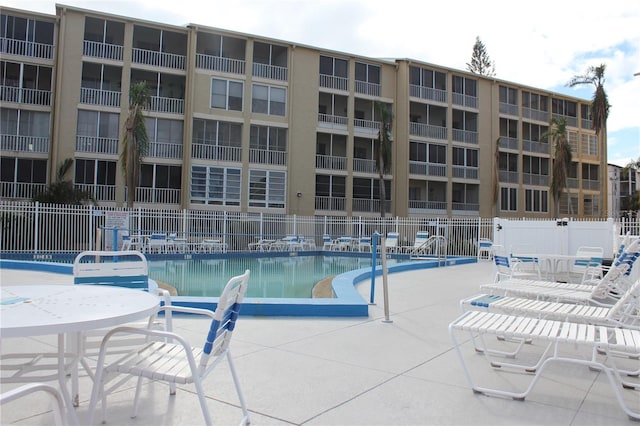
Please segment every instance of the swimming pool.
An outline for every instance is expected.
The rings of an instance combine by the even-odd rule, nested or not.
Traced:
[[[207,258],[155,260],[149,260],[149,274],[154,280],[168,284],[176,289],[178,296],[207,297],[218,297],[230,277],[242,274],[248,268],[251,272],[246,297],[273,298],[310,298],[315,285],[325,278],[362,268],[371,268],[371,257],[316,255],[303,255],[305,256]],[[402,260],[388,259],[389,266]],[[378,266],[382,260],[377,259]]]

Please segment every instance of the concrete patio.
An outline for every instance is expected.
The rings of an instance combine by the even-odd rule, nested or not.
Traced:
[[[375,304],[369,307],[369,318],[327,318],[241,317],[231,348],[250,412],[252,425],[418,425],[431,424],[462,425],[529,425],[533,424],[558,425],[635,425],[619,407],[604,374],[576,366],[557,365],[546,371],[531,395],[524,402],[475,394],[468,387],[448,333],[448,324],[460,314],[459,299],[478,292],[478,285],[493,279],[493,265],[489,262],[398,273],[389,276],[389,302],[391,322],[384,322],[382,279],[377,278]],[[108,398],[107,425],[198,425],[203,423],[200,408],[192,386],[180,388],[173,398],[164,384],[147,383],[143,391],[137,419],[130,418],[134,381]],[[237,424],[241,416],[229,371],[224,363],[205,383],[210,409],[217,425]],[[47,399],[35,396],[2,406],[1,424],[46,425],[52,422]],[[478,373],[476,378],[486,385],[524,387],[531,376],[489,367],[483,355],[476,354],[468,341],[462,346],[468,361]],[[70,276],[2,269],[2,285],[72,282]],[[34,339],[3,339],[1,351],[50,351],[54,349],[55,336]],[[175,324],[196,345],[201,345],[208,322],[199,319],[179,318]],[[81,399],[78,415],[81,423],[86,422],[92,381],[84,375],[81,379]],[[640,392],[625,391],[625,397],[633,410],[640,411]],[[357,285],[364,299],[369,300],[369,281]],[[16,385],[2,385],[3,391]]]

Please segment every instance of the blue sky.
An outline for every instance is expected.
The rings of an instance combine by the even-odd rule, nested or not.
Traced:
[[[611,106],[608,124],[608,162],[624,166],[630,161],[640,159],[640,76],[634,77],[640,70],[640,1],[610,0],[606,2],[591,0],[574,1],[540,0],[533,2],[459,0],[454,3],[411,0],[244,0],[220,1],[184,0],[66,0],[57,3],[181,26],[191,23],[279,39],[337,51],[379,58],[409,58],[457,69],[465,70],[476,36],[480,37],[496,67],[496,78],[587,99],[592,97],[593,87],[570,88],[565,85],[572,76],[584,73],[589,66],[606,65],[605,86]],[[55,0],[3,0],[4,6],[55,14]]]

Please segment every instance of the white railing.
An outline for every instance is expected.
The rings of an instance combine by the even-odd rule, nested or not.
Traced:
[[[356,80],[355,83],[355,92],[371,96],[380,97],[381,91],[381,85],[379,84]]]
[[[427,138],[443,140],[447,140],[447,128],[445,127],[436,126],[414,122],[410,122],[410,134],[413,136],[418,136]]]
[[[447,168],[446,164],[438,163],[432,163],[417,161],[410,161],[409,166],[409,173],[411,174],[425,176],[432,176],[445,177],[447,173]]]
[[[196,68],[211,70],[228,73],[245,75],[245,60],[240,60],[198,53],[196,55]]]
[[[453,165],[452,168],[453,178],[474,179],[478,179],[478,168],[476,167],[461,166],[457,165]]]
[[[582,119],[581,122],[581,127],[584,129],[589,129],[589,130],[593,129],[593,121],[589,119]]]
[[[174,69],[183,70],[185,69],[186,57],[185,55],[181,55],[137,48],[132,48],[132,62],[142,64]]]
[[[51,91],[26,88],[22,88],[11,86],[2,85],[0,88],[0,101],[8,102],[29,104],[47,106],[51,106]]]
[[[549,112],[545,111],[523,107],[522,110],[522,114],[523,118],[529,119],[541,122],[548,123],[549,121]]]
[[[352,201],[352,210],[354,211],[365,212],[378,213],[381,211],[380,206],[380,200],[370,199],[362,199],[354,198]],[[385,212],[391,212],[390,206],[390,202],[386,201],[385,204]]]
[[[151,204],[178,205],[180,202],[180,189],[155,188],[139,187],[136,190],[136,203]],[[125,192],[125,199],[126,197],[126,190]]]
[[[319,113],[318,116],[318,126],[323,128],[327,128],[339,130],[347,130],[348,124],[348,117],[339,116]]]
[[[570,116],[559,114],[552,114],[553,118],[560,120],[565,119],[566,121],[567,126],[574,127],[578,127],[577,122],[578,124],[578,120],[577,117]]]
[[[477,203],[469,203],[467,202],[463,203],[453,202],[452,205],[452,210],[456,211],[469,212],[478,212],[479,210],[479,204]]]
[[[333,75],[320,74],[319,79],[319,83],[320,87],[323,87],[338,90],[344,91],[348,91],[348,79],[343,77],[331,76]]]
[[[46,184],[34,183],[8,182],[0,182],[0,197],[3,199],[32,199],[34,195],[46,191],[47,186]]]
[[[536,141],[527,140],[523,140],[523,151],[528,152],[543,153],[550,154],[550,147],[548,143]]]
[[[181,143],[150,142],[148,146],[148,151],[147,156],[150,157],[160,158],[181,159],[183,151],[183,147]]]
[[[315,196],[315,209],[323,211],[346,211],[346,198],[342,197]]]
[[[375,160],[355,158],[353,160],[353,172],[372,173],[377,173],[376,166],[376,162]]]
[[[274,80],[288,81],[288,69],[285,67],[271,65],[258,63],[253,63],[253,76],[256,77]]]
[[[437,211],[446,212],[447,206],[447,201],[437,201],[415,200],[409,200],[409,212],[414,214],[421,213],[425,213]]]
[[[499,113],[514,116],[518,116],[519,114],[519,109],[518,105],[514,104],[504,103],[506,102],[500,102],[499,105]]]
[[[249,162],[252,163],[264,164],[279,165],[285,166],[287,163],[287,153],[284,151],[273,151],[261,149],[254,148],[250,148],[249,153]]]
[[[101,58],[119,61],[123,61],[123,56],[124,48],[123,46],[99,42],[84,40],[83,45],[83,55],[85,56]]]
[[[105,185],[83,184],[77,184],[77,183],[73,185],[77,189],[87,192],[91,194],[94,200],[98,201],[111,202],[115,201],[116,187],[113,185]]]
[[[582,182],[582,188],[586,190],[599,190],[600,188],[600,181],[594,180],[583,179]]]
[[[459,129],[454,128],[452,131],[452,137],[454,141],[474,144],[478,144],[478,132]]]
[[[523,184],[527,185],[548,186],[549,184],[549,176],[547,175],[532,174],[528,173],[523,173]]]
[[[478,98],[475,96],[471,96],[459,93],[452,93],[452,103],[455,105],[459,105],[471,108],[477,109],[478,102]]]
[[[426,87],[415,85],[410,85],[410,96],[425,99],[431,100],[442,103],[448,103],[448,98],[447,91],[443,90]]]
[[[377,135],[380,128],[380,122],[378,121],[359,119],[354,119],[353,121],[354,127],[354,131],[356,131],[373,135]]]
[[[511,171],[501,170],[499,172],[499,180],[500,182],[511,183],[518,183],[519,176],[518,172]]]
[[[76,135],[76,152],[83,152],[104,154],[117,155],[118,153],[118,145],[119,141],[118,139],[101,137]]]
[[[0,53],[23,56],[33,57],[45,59],[53,59],[53,52],[54,46],[52,45],[14,39],[10,38],[0,37]]]
[[[118,108],[120,107],[121,99],[121,92],[89,88],[82,87],[80,94],[80,103],[87,104],[104,106]]]
[[[155,96],[151,96],[149,109],[152,111],[167,113],[184,114],[184,106],[185,102],[184,99],[172,98]]]
[[[518,138],[514,138],[503,136],[501,136],[499,142],[499,148],[501,149],[505,148],[503,149],[519,150],[519,142]]]
[[[234,162],[241,162],[242,158],[242,148],[234,146],[223,146],[207,144],[192,144],[192,157],[197,159],[216,160]]]
[[[49,153],[49,137],[44,137],[28,136],[8,134],[0,134],[0,150],[5,151],[30,152],[41,153]]]
[[[316,157],[316,168],[320,169],[339,170],[347,170],[347,158],[338,156],[321,155],[317,154]]]

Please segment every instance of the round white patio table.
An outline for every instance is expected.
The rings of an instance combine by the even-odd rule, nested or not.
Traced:
[[[0,339],[44,335],[58,335],[58,379],[72,423],[78,423],[69,392],[66,385],[64,334],[69,333],[75,342],[72,346],[78,350],[81,331],[112,327],[147,318],[156,312],[160,305],[160,300],[156,295],[143,291],[113,286],[87,285],[18,285],[18,286],[1,286],[0,317]],[[77,353],[71,372],[77,374]],[[19,381],[29,381],[28,377]],[[32,381],[41,381],[37,377]]]

